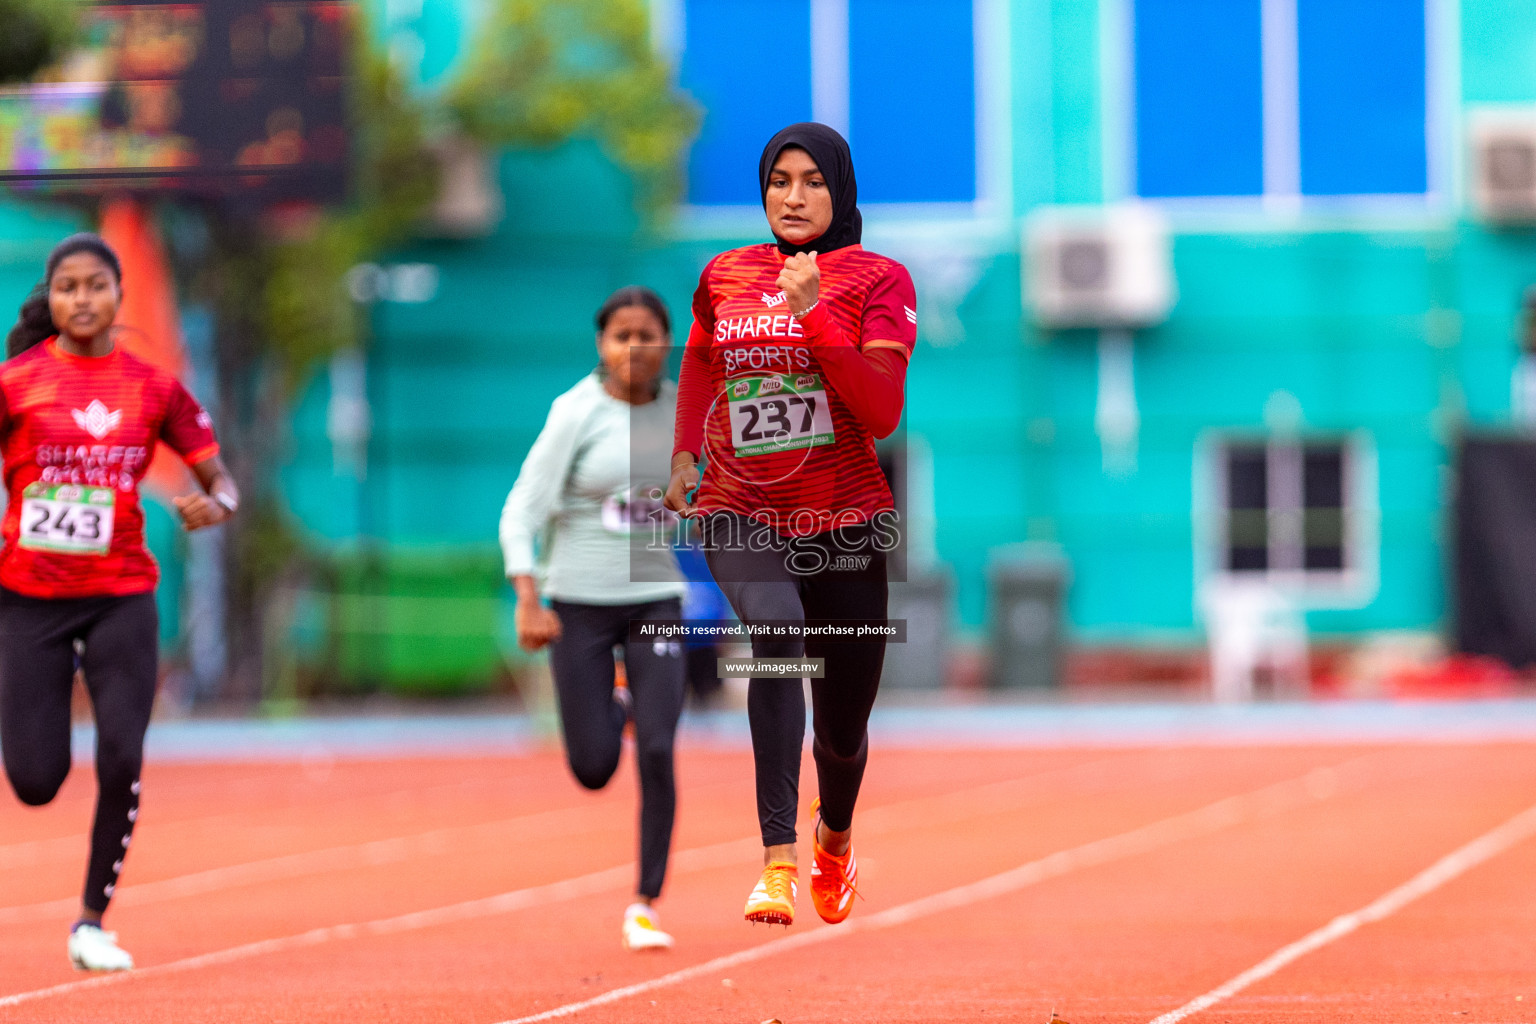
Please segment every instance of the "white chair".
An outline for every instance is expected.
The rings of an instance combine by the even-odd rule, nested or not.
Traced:
[[[1233,576],[1213,576],[1200,587],[1200,604],[1207,631],[1213,696],[1218,702],[1233,703],[1252,700],[1259,669],[1268,668],[1276,696],[1303,697],[1309,690],[1308,643],[1305,621],[1300,607],[1281,590],[1269,582]]]

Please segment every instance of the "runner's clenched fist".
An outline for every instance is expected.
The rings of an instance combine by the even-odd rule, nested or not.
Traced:
[[[789,310],[793,314],[803,314],[815,304],[819,296],[820,272],[816,262],[816,252],[794,254],[787,258],[776,282],[785,293]]]

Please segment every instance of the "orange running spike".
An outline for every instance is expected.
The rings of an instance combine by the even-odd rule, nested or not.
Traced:
[[[828,923],[840,923],[848,917],[852,909],[853,899],[857,894],[857,862],[851,846],[842,856],[834,856],[823,849],[816,837],[819,827],[819,798],[811,806],[813,845],[813,855],[811,888],[813,904],[819,916]]]
[[[793,922],[797,890],[798,868],[793,862],[774,861],[768,864],[764,869],[746,904],[745,917],[749,922],[789,925]]]

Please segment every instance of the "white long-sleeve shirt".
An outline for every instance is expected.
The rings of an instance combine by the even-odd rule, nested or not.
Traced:
[[[556,399],[504,505],[498,530],[507,577],[544,574],[544,595],[566,602],[607,605],[639,603],[683,595],[685,587],[668,542],[670,513],[664,513],[661,498],[667,485],[676,403],[676,385],[665,380],[655,401],[635,406],[609,395],[595,371]]]

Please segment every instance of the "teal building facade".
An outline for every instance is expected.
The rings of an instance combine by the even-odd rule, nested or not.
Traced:
[[[920,345],[911,367],[905,432],[931,486],[932,552],[954,573],[961,626],[978,631],[986,621],[986,568],[997,549],[1028,539],[1059,543],[1072,567],[1067,620],[1078,643],[1198,643],[1200,582],[1223,565],[1219,523],[1233,511],[1216,491],[1224,445],[1263,446],[1277,438],[1348,448],[1353,581],[1308,590],[1309,626],[1320,635],[1441,628],[1446,615],[1447,474],[1460,431],[1508,423],[1519,297],[1536,278],[1536,237],[1478,223],[1468,211],[1465,120],[1476,108],[1536,103],[1536,11],[1510,0],[1294,4],[1291,180],[1264,149],[1285,146],[1265,120],[1265,77],[1275,75],[1260,2],[1192,6],[1156,0],[1016,0],[934,5],[881,0],[788,4],[807,24],[799,81],[770,99],[751,72],[756,54],[729,29],[785,5],[676,0],[655,4],[658,44],[677,57],[682,81],[707,112],[690,164],[689,202],[656,231],[635,217],[628,184],[589,143],[500,158],[507,217],[483,242],[420,245],[394,259],[436,266],[440,288],[429,302],[380,304],[368,370],[378,377],[375,446],[387,481],[374,485],[376,530],[395,545],[480,544],[551,399],[593,363],[591,313],[611,289],[637,281],[662,292],[684,330],[695,275],[714,251],[764,238],[754,189],[757,146],[777,124],[819,115],[847,129],[858,161],[868,245],[908,262],[920,289]],[[1097,333],[1036,327],[1022,284],[1022,227],[1040,206],[1114,203],[1132,199],[1156,205],[1169,223],[1178,299],[1167,321],[1134,337],[1134,394],[1139,420],[1134,469],[1107,470],[1096,420],[1103,370]],[[322,515],[336,486],[323,436],[326,381],[319,378],[298,413],[289,489],[302,519],[342,543],[358,524]],[[1238,54],[1204,81],[1188,68],[1204,36]],[[1377,148],[1336,154],[1378,120],[1397,126]],[[1379,40],[1362,73],[1341,55],[1367,37]],[[452,488],[461,514],[446,525],[432,496]],[[1136,116],[1137,103],[1175,109],[1162,126]],[[1203,135],[1230,135],[1225,144],[1188,156]],[[1248,88],[1252,104],[1208,99]],[[709,42],[737,39],[727,57]]]
[[[910,369],[905,430],[913,461],[914,554],[952,572],[959,627],[979,636],[987,619],[987,564],[1023,540],[1058,544],[1072,568],[1066,615],[1074,642],[1091,645],[1199,644],[1204,581],[1235,570],[1291,574],[1319,636],[1441,630],[1447,618],[1447,481],[1460,434],[1509,424],[1520,295],[1536,278],[1536,233],[1481,223],[1468,202],[1468,122],[1480,111],[1536,106],[1536,7],[1513,0],[940,0],[652,0],[653,37],[705,114],[688,166],[687,201],[656,225],[637,215],[631,184],[592,142],[495,157],[506,214],[482,239],[421,242],[379,260],[387,286],[367,308],[370,340],[361,359],[321,368],[299,397],[282,482],[297,529],[319,551],[384,550],[424,565],[493,564],[496,515],[553,398],[594,365],[592,313],[616,287],[649,284],[668,300],[681,342],[696,275],[714,252],[767,238],[754,187],[758,147],[777,126],[814,117],[847,131],[858,167],[868,246],[905,261],[918,284],[920,341]],[[1164,323],[1135,332],[1113,371],[1135,405],[1132,452],[1109,453],[1105,433],[1107,346],[1098,331],[1040,328],[1022,282],[1025,226],[1042,207],[1149,203],[1168,225],[1177,300]],[[424,0],[380,10],[380,29],[426,90],[450,78],[474,31],[477,7],[466,0]],[[0,289],[19,301],[56,226],[7,209]],[[368,433],[362,451],[350,451],[341,420],[352,398],[366,399]],[[766,18],[805,32],[760,32]]]

